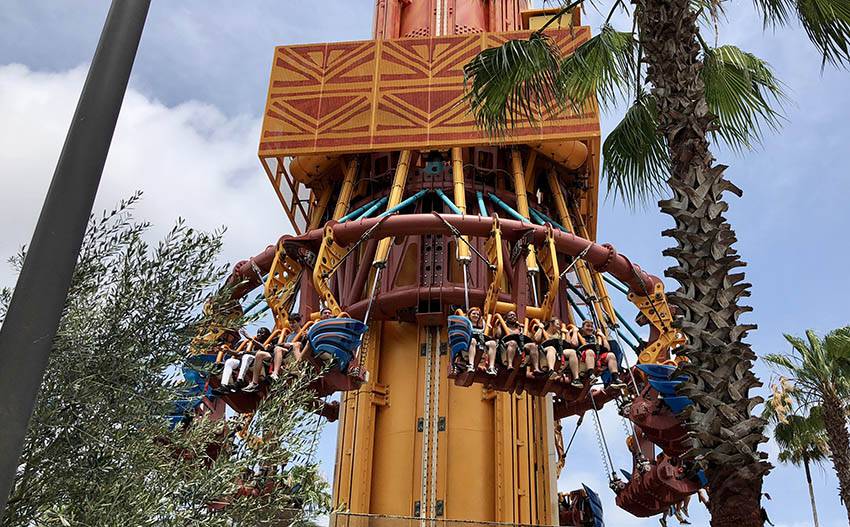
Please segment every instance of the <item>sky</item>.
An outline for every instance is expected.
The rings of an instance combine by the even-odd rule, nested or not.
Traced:
[[[255,153],[274,45],[370,38],[373,0],[290,0],[284,1],[154,0],[99,190],[96,210],[107,208],[139,188],[145,193],[136,216],[154,222],[154,235],[164,233],[179,216],[196,228],[212,229],[227,225],[223,260],[232,263],[259,252],[290,228]],[[740,155],[716,145],[717,160],[729,166],[727,176],[745,191],[742,200],[731,196],[728,217],[738,234],[737,248],[746,262],[754,312],[744,319],[760,326],[748,339],[758,354],[788,351],[782,333],[800,334],[809,327],[821,333],[850,323],[845,301],[850,295],[850,280],[847,276],[849,216],[845,209],[850,190],[846,157],[850,140],[848,71],[821,68],[820,57],[797,26],[764,31],[748,0],[732,0],[719,33],[719,42],[735,44],[771,62],[793,101],[785,107],[786,122],[780,133],[767,134],[760,148]],[[0,256],[9,256],[29,241],[108,8],[107,0],[3,0],[0,10],[0,225]],[[599,237],[657,276],[671,263],[660,254],[672,241],[659,235],[671,222],[652,205],[634,211],[609,198],[600,211]],[[605,481],[590,420],[585,420],[558,486],[564,492],[586,483],[603,496],[609,526],[652,526],[658,519],[636,519],[616,508]],[[773,499],[765,504],[774,523],[783,527],[812,525],[803,471],[776,463],[776,445],[766,446],[776,466],[764,486]],[[837,493],[837,480],[829,467],[813,470],[821,526],[847,525]],[[332,473],[336,427],[325,427],[319,448],[325,474]],[[612,409],[602,411],[609,442],[622,446],[624,431]],[[691,507],[694,525],[707,525],[707,514],[696,504]],[[628,469],[625,448],[614,449],[615,463]],[[0,267],[0,286],[15,283],[11,271]],[[603,117],[603,133],[617,124],[618,113]],[[771,371],[761,362],[755,367],[765,384],[771,379]],[[585,20],[597,28],[603,17],[591,10]],[[565,434],[573,432],[574,420],[564,421]]]

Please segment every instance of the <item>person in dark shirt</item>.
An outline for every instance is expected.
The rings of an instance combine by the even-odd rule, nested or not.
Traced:
[[[257,352],[267,352],[267,348],[270,344],[271,331],[265,327],[261,327],[257,332],[256,337],[250,337],[245,331],[242,335],[251,341],[250,351],[246,351],[243,355],[238,380],[243,380],[249,368],[257,362]],[[259,388],[259,383],[251,382],[242,390],[246,392],[256,392]],[[263,360],[262,358],[258,361],[261,368]]]

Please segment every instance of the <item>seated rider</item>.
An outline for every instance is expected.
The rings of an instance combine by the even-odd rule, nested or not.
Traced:
[[[326,320],[334,318],[333,310],[328,307],[323,307],[320,311],[320,315],[319,320]],[[322,355],[317,355],[316,358],[320,359],[326,363],[330,363],[334,360],[333,356],[327,353],[320,354]],[[306,354],[309,351],[306,349],[301,350],[302,355]],[[309,348],[309,342],[307,342],[303,348]],[[307,327],[308,329],[313,322],[308,322]]]
[[[265,327],[261,327],[257,332],[256,337],[250,337],[243,329],[242,333],[250,342],[250,350],[242,354],[239,375],[237,381],[243,381],[248,370],[256,361],[258,352],[267,351],[267,348],[270,344],[271,331]],[[251,382],[242,390],[249,393],[256,392],[259,388],[259,383]],[[263,365],[263,357],[258,362],[261,368]]]
[[[221,389],[226,391],[227,390],[236,389],[236,382],[233,381],[233,373],[242,363],[242,357],[245,355],[251,355],[251,361],[255,360],[252,355],[243,350],[238,349],[243,345],[236,345],[232,348],[225,346],[230,357],[224,361],[224,368],[221,373]],[[239,330],[239,334],[243,334],[243,330]]]
[[[294,358],[294,363],[302,362],[304,355],[304,348],[307,342],[306,331],[302,331],[303,327],[301,323],[301,315],[297,313],[293,313],[288,316],[290,323],[290,333],[275,347],[274,366],[274,372],[278,373],[285,358],[290,363]],[[273,379],[275,374],[272,374]]]
[[[488,363],[487,374],[492,375],[496,375],[495,362],[496,354],[498,345],[494,337],[486,335],[488,327],[481,313],[481,309],[477,307],[472,307],[468,313],[468,317],[472,325],[472,337],[468,351],[468,362],[467,371],[474,372],[485,351],[488,357]]]
[[[224,369],[221,373],[221,387],[223,390],[234,389],[236,384],[245,379],[245,374],[254,361],[254,355],[252,351],[238,351],[239,346],[235,346],[236,351],[229,351],[230,357],[224,363]],[[260,328],[257,332],[257,341],[264,335],[267,338],[272,335],[268,328]],[[233,382],[233,371],[239,368],[239,375],[236,382]],[[238,332],[246,336],[243,329]],[[249,340],[254,340],[249,337]]]
[[[562,355],[568,356],[569,353],[576,354],[573,349],[565,349],[565,342],[564,337],[565,329],[561,321],[557,317],[553,317],[544,323],[539,323],[534,334],[534,339],[538,344],[540,349],[545,354],[546,360],[546,364],[550,378],[556,378],[561,375],[559,368],[559,360]]]
[[[580,352],[576,351],[580,348],[581,342],[579,335],[579,330],[574,324],[568,324],[564,330],[564,354],[570,374],[571,378],[570,384],[574,387],[584,387],[583,379],[580,374]]]
[[[502,358],[508,370],[514,369],[513,361],[520,348],[524,349],[531,359],[533,370],[529,375],[535,375],[540,374],[537,344],[525,334],[525,329],[523,325],[519,323],[517,315],[515,311],[509,311],[506,315],[501,325],[497,329],[503,345],[504,353]]]
[[[584,364],[587,369],[584,373],[585,376],[590,376],[593,380],[595,370],[606,367],[611,374],[613,379],[610,385],[615,388],[624,388],[625,384],[620,381],[616,355],[612,351],[607,339],[601,330],[597,330],[592,320],[584,320],[578,334],[580,344],[579,351]]]
[[[299,313],[289,314],[288,318],[291,322],[290,331],[285,337],[282,331],[280,337],[273,347],[273,355],[267,350],[268,346],[264,349],[256,351],[256,358],[252,370],[252,385],[258,385],[262,379],[265,368],[264,365],[273,358],[273,363],[270,378],[274,381],[279,380],[279,373],[285,356],[294,359],[294,362],[300,362],[303,357],[302,348],[306,335],[301,335],[296,342],[295,340],[301,328]]]

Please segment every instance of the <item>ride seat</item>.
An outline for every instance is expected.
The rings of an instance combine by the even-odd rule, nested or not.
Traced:
[[[472,337],[472,323],[467,317],[458,315],[449,315],[447,331],[452,362],[460,354],[468,349],[471,343]]]
[[[648,382],[652,388],[658,392],[662,401],[676,414],[681,413],[684,409],[693,404],[692,400],[685,396],[676,395],[677,390],[679,385],[688,380],[686,376],[682,376],[671,378],[676,368],[674,366],[658,364],[638,364],[637,368],[646,374]]]
[[[319,357],[326,353],[331,356],[339,369],[343,372],[347,371],[349,365],[360,342],[361,336],[368,330],[368,326],[359,320],[338,317],[333,319],[320,320],[314,323],[308,331],[308,338],[315,357]]]

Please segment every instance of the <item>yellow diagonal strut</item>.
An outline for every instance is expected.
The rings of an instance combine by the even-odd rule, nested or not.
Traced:
[[[672,326],[672,314],[664,290],[663,284],[659,282],[654,287],[654,291],[646,291],[650,296],[640,296],[633,293],[628,294],[628,298],[659,332],[659,337],[642,350],[638,358],[638,363],[660,363],[670,358],[670,350],[684,344],[686,340],[682,334]],[[590,269],[584,262],[579,262],[585,273],[578,273],[582,284],[589,293],[594,290],[598,293],[597,298],[607,314],[610,321],[617,321],[616,314],[605,284],[600,274],[594,270]],[[549,182],[565,226],[572,231],[572,222],[556,174],[549,173]],[[578,235],[587,238],[587,229],[578,210],[572,209],[578,223]],[[586,280],[595,289],[587,289]]]
[[[558,210],[558,214],[563,226],[573,234],[582,235],[576,231],[573,225],[572,219],[556,173],[553,171],[549,171],[548,176],[548,180],[551,191]],[[596,297],[596,291],[590,269],[584,260],[579,260],[575,266],[575,270],[582,287],[588,296]],[[591,302],[590,309],[594,309],[603,328],[607,328],[603,314],[597,302]],[[610,320],[616,320],[613,306],[609,306],[603,303],[605,307],[605,311]],[[586,231],[583,237],[586,237]]]
[[[344,216],[348,211],[353,193],[355,180],[359,167],[359,163],[358,159],[352,159],[346,169],[344,179],[340,189],[339,196],[333,215],[333,220],[338,220]]]
[[[387,207],[388,211],[399,204],[403,196],[410,165],[411,155],[411,150],[403,150],[400,154],[388,200]],[[382,239],[379,243],[373,263],[377,267],[385,265],[388,257],[392,239],[390,236]]]

